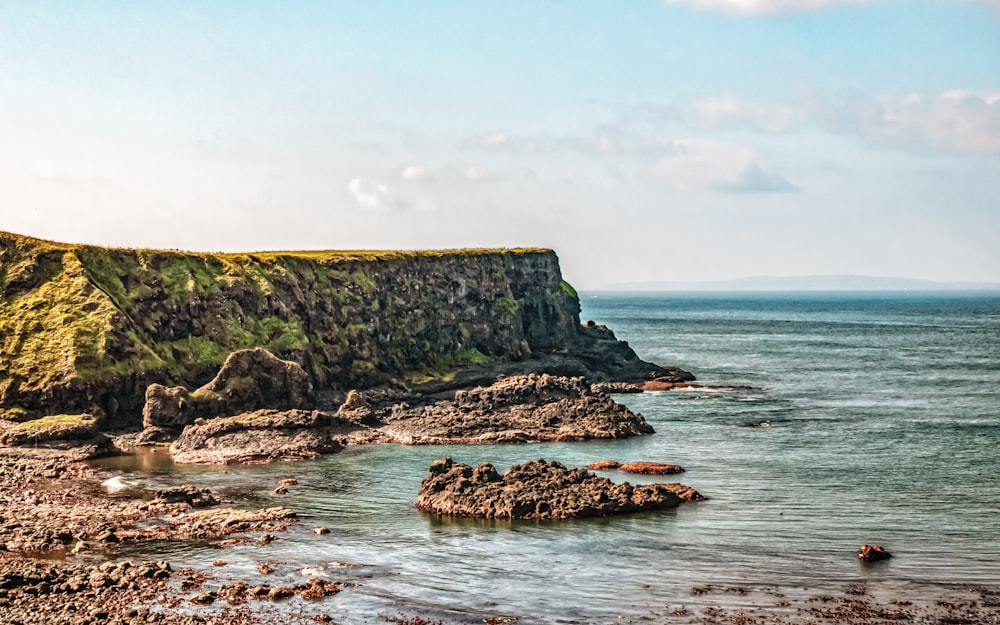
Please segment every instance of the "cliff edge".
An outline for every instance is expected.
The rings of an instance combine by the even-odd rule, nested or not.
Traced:
[[[593,381],[638,381],[677,372],[640,361],[633,351],[602,326],[580,326],[577,292],[562,278],[556,253],[546,249],[424,251],[342,251],[217,254],[102,247],[57,243],[0,231],[0,418],[18,421],[59,413],[95,413],[122,425],[138,425],[147,387],[152,384],[197,386],[210,380],[231,352],[260,346],[282,359],[298,363],[308,375],[321,405],[323,393],[385,386],[409,392],[436,392],[511,374],[527,372],[584,375]]]

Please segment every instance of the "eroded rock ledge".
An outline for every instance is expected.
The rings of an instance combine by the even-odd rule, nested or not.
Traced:
[[[260,410],[254,412],[230,417],[202,420],[184,429],[180,436],[171,446],[171,452],[176,463],[234,464],[239,463],[263,463],[284,460],[309,459],[341,450],[345,443],[345,435],[361,427],[331,414],[317,411],[292,410],[288,411]]]
[[[593,391],[588,383],[582,378],[530,374],[502,379],[491,385],[457,392],[453,399],[422,405],[395,404],[382,418],[381,435],[392,441],[411,444],[567,441],[620,438],[653,433],[653,429],[641,416],[616,403],[606,394]]]
[[[451,399],[422,399],[417,405],[389,398],[371,405],[360,393],[351,391],[337,412],[265,409],[230,417],[200,419],[187,426],[171,446],[171,453],[177,463],[253,463],[310,458],[338,451],[347,445],[373,443],[428,444],[565,441],[617,438],[653,433],[653,429],[642,417],[591,388],[582,378],[530,374],[503,379],[492,385],[455,393]]]
[[[414,505],[422,511],[441,515],[505,519],[562,519],[604,516],[673,508],[682,502],[702,499],[700,495],[689,487],[678,484],[617,484],[583,469],[570,469],[558,462],[535,461],[513,466],[501,476],[490,463],[480,464],[476,469],[445,458],[430,465],[428,477],[422,480],[419,496]]]

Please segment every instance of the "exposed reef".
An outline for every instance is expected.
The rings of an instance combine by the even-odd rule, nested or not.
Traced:
[[[678,484],[618,484],[584,469],[570,469],[557,462],[536,461],[510,467],[502,476],[490,463],[482,463],[475,469],[446,458],[431,464],[428,477],[422,480],[419,495],[414,505],[422,511],[442,515],[506,519],[561,519],[603,516],[673,508],[683,501],[702,499],[692,488]]]

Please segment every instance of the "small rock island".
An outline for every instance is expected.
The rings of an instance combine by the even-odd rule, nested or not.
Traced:
[[[503,519],[561,519],[605,516],[674,508],[684,501],[696,501],[704,499],[696,490],[679,484],[618,484],[584,469],[571,469],[555,461],[540,460],[510,467],[502,476],[490,463],[484,463],[475,468],[445,458],[431,465],[428,476],[423,480],[415,506],[423,511],[443,515]]]

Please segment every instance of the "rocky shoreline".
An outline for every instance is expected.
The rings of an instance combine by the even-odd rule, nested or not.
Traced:
[[[83,625],[148,623],[162,625],[266,625],[347,622],[331,600],[355,584],[345,579],[300,576],[298,583],[279,575],[250,583],[208,571],[186,568],[183,562],[111,558],[125,541],[193,540],[213,535],[220,545],[267,545],[297,520],[287,511],[242,511],[231,516],[223,511],[235,509],[199,488],[179,488],[146,494],[152,498],[111,499],[91,487],[100,476],[93,466],[58,455],[7,450],[0,458],[0,606],[0,622],[9,625]],[[976,586],[915,588],[901,597],[899,588],[884,588],[874,579],[868,584],[846,585],[839,591],[747,586],[691,586],[686,599],[652,608],[651,616],[661,622],[685,624],[795,624],[799,623],[875,625],[881,623],[919,622],[975,625],[1000,622],[1000,593]],[[381,615],[373,621],[422,625],[436,624],[515,623],[518,617],[427,615],[413,609]],[[167,534],[130,530],[161,514],[198,520],[179,524]],[[268,574],[275,570],[262,551],[259,573]],[[87,543],[92,555],[71,552],[80,542]],[[39,505],[45,513],[24,514]]]

